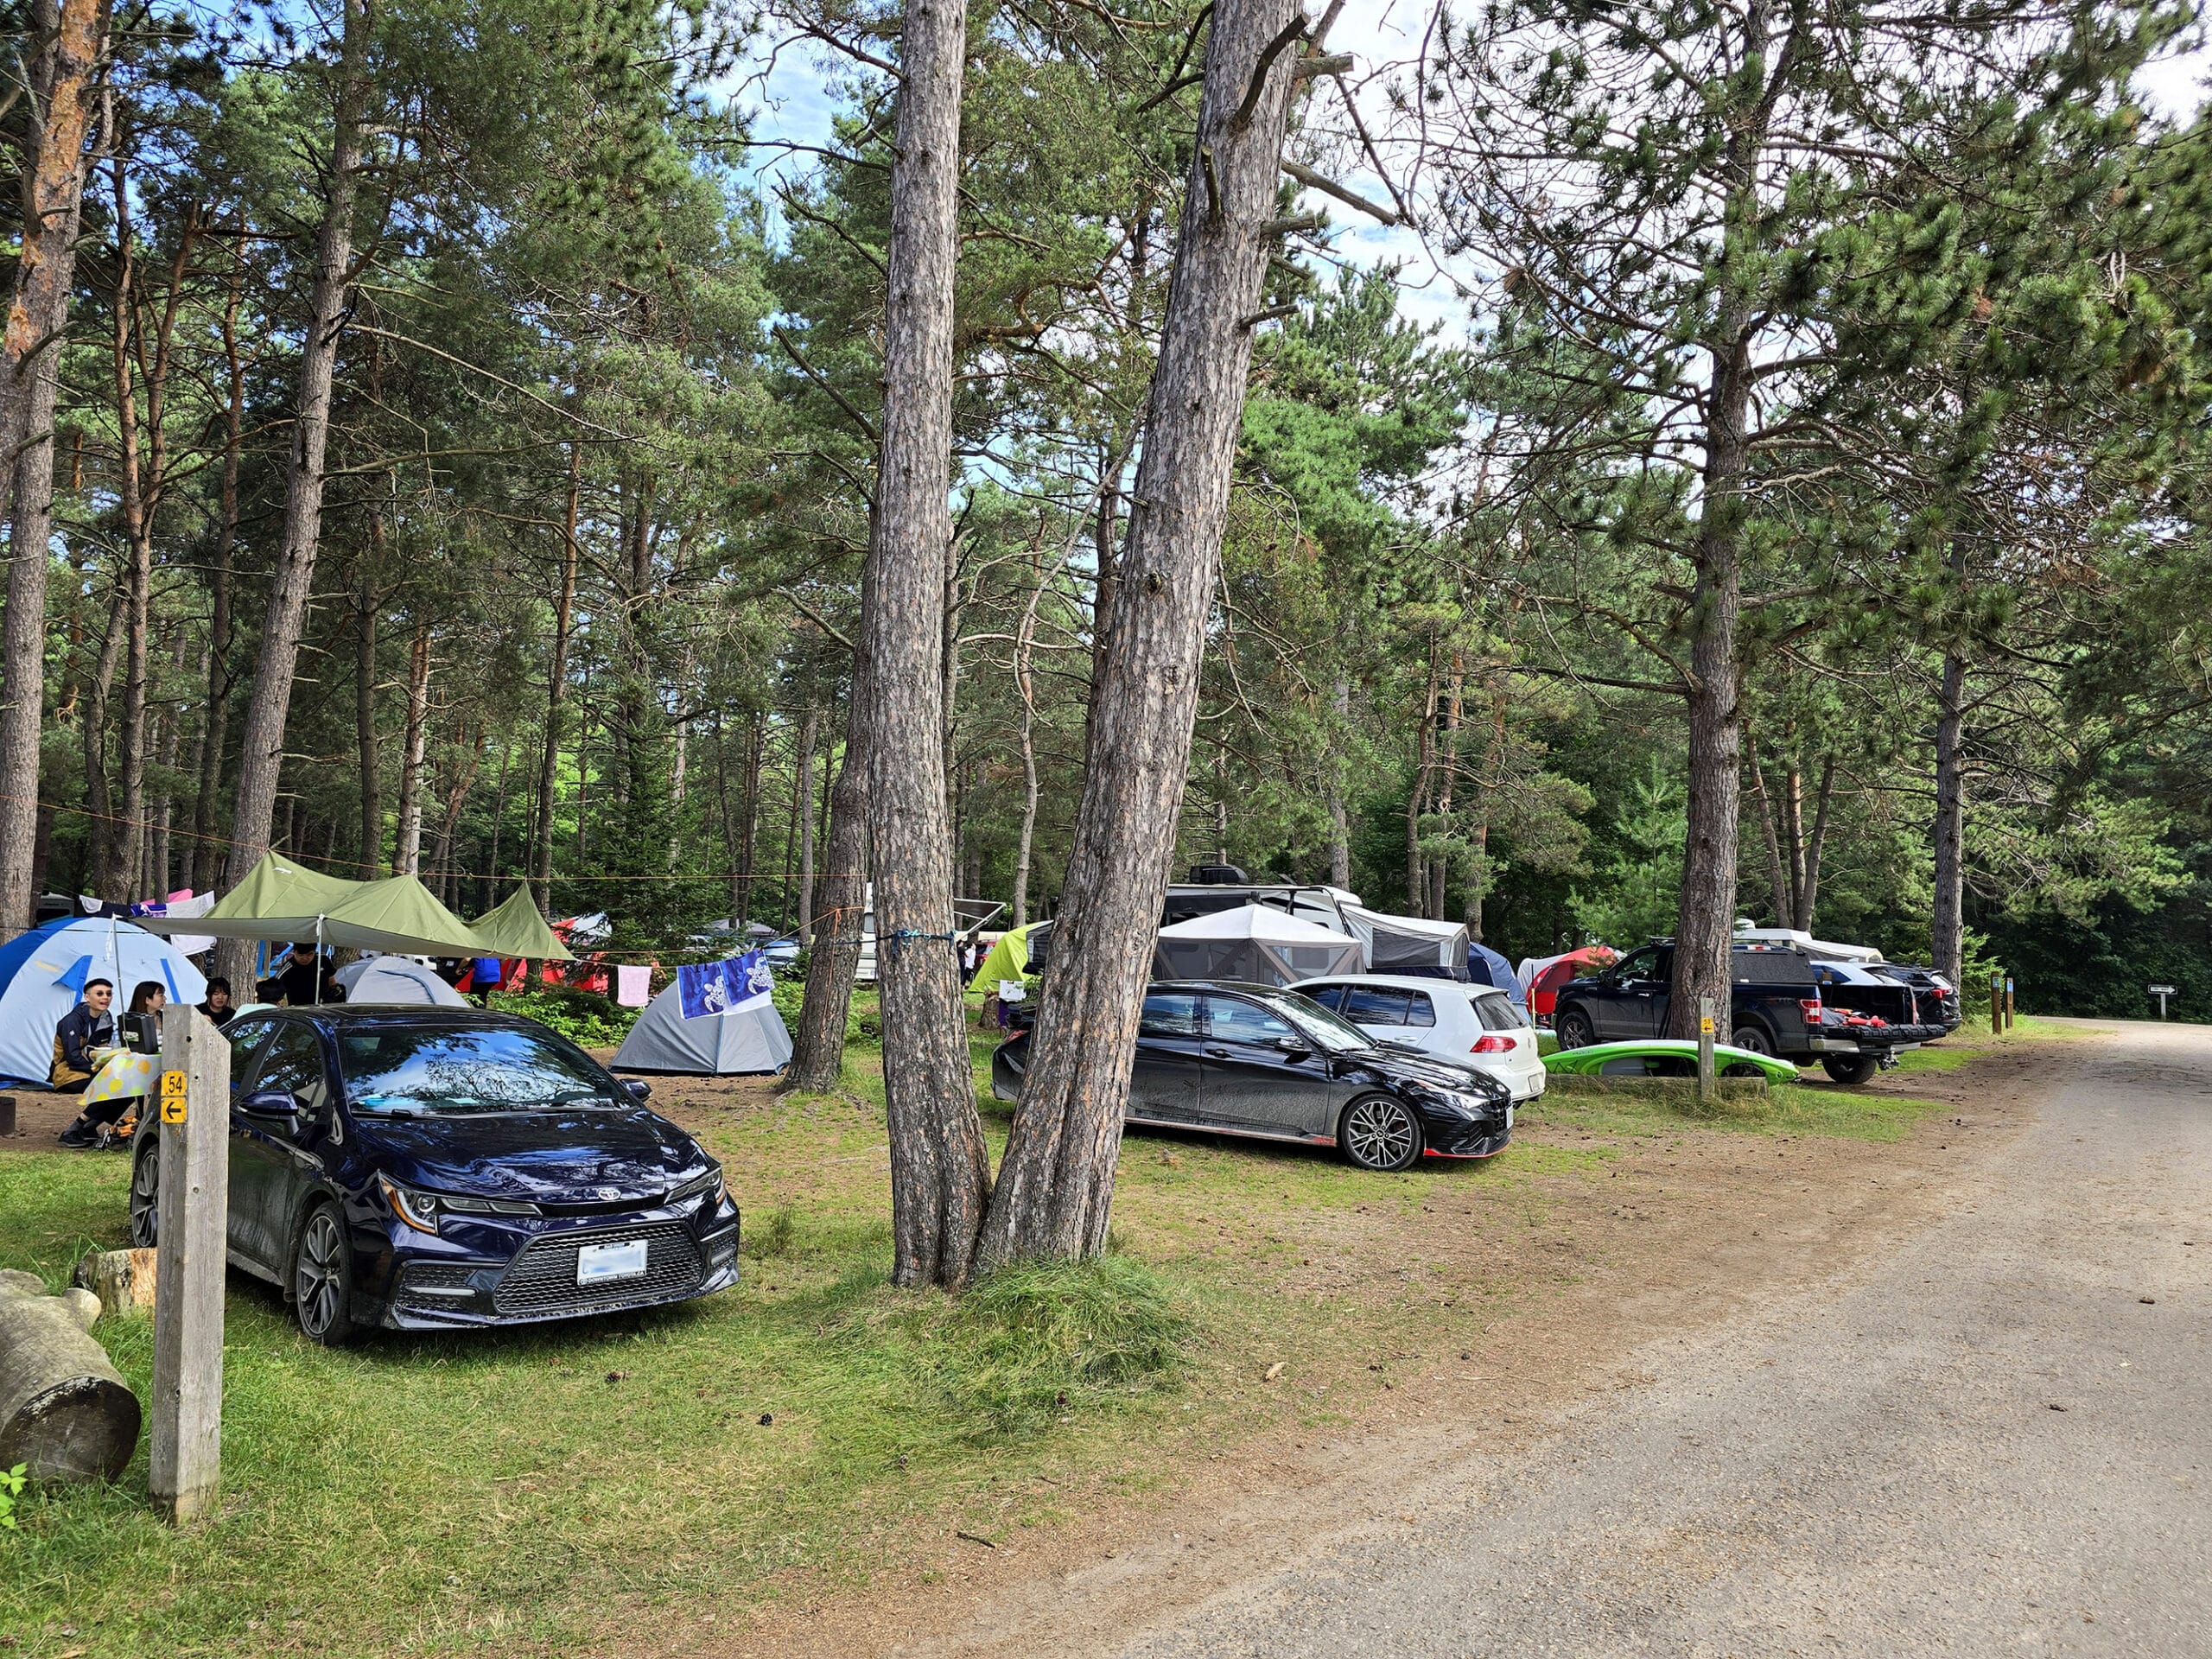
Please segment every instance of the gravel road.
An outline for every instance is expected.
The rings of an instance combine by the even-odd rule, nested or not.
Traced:
[[[1420,1472],[1385,1516],[1348,1516],[1294,1555],[1251,1562],[1249,1575],[1198,1606],[1123,1629],[1103,1650],[1128,1656],[1666,1656],[2046,1654],[2212,1655],[2212,1029],[2145,1024],[2064,1046],[2072,1076],[1942,1219],[1876,1254],[1850,1277],[1646,1358],[1655,1378],[1592,1405],[1529,1452]]]

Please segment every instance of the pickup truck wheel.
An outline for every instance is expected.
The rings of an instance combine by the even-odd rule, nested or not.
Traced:
[[[1827,1055],[1821,1058],[1822,1069],[1834,1083],[1847,1085],[1864,1084],[1874,1076],[1878,1066],[1877,1057],[1863,1053],[1849,1055]]]
[[[1593,1026],[1587,1014],[1580,1009],[1571,1009],[1559,1016],[1555,1023],[1555,1033],[1560,1050],[1575,1049],[1591,1046],[1595,1040]]]
[[[1747,1026],[1732,1033],[1729,1039],[1732,1046],[1752,1053],[1771,1058],[1776,1053],[1773,1040],[1763,1027]]]

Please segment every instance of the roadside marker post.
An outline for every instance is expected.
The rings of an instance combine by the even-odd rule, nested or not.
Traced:
[[[2001,1034],[2003,1031],[2003,1010],[2002,975],[1993,973],[1990,978],[1991,1008],[1990,1013],[1992,1034]]]
[[[186,1526],[213,1511],[219,1486],[230,1090],[230,1047],[218,1027],[194,1007],[174,1004],[162,1013],[156,1235],[159,1261],[156,1293],[149,1480],[153,1502],[174,1523]]]
[[[2014,1008],[2014,982],[2009,974],[2005,976],[2004,989],[2005,1029],[2009,1032],[2013,1027],[2015,1014]]]
[[[2167,1000],[2170,996],[2177,993],[2177,988],[2165,984],[2153,984],[2147,987],[2148,991],[2158,1000],[2160,1018],[2163,1022],[2168,1019]]]
[[[1710,1102],[1716,1093],[1714,1046],[1716,999],[1706,995],[1700,998],[1698,1060],[1698,1096],[1700,1101]]]

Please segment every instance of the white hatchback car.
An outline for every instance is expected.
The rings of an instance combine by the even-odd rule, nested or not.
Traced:
[[[1509,1085],[1516,1104],[1541,1096],[1547,1083],[1536,1033],[1507,993],[1497,988],[1438,978],[1403,976],[1358,975],[1313,978],[1287,988],[1315,1001],[1377,1039],[1465,1063],[1492,1074]]]

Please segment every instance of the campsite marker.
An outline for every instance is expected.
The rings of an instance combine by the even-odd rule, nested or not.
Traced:
[[[1716,1001],[1709,995],[1700,998],[1700,1013],[1698,1049],[1697,1095],[1700,1101],[1711,1101],[1716,1093],[1714,1044]]]
[[[227,1224],[229,1044],[212,1020],[190,1005],[170,1005],[161,1015],[163,1067],[161,1080],[156,1229],[161,1257],[156,1294],[149,1484],[156,1506],[179,1525],[192,1522],[214,1510],[219,1479],[225,1277]],[[187,1114],[194,1098],[203,1109]]]
[[[2167,984],[2153,984],[2147,987],[2148,992],[2158,999],[2161,1020],[2167,1019],[2167,998],[2177,993],[2177,987]]]

